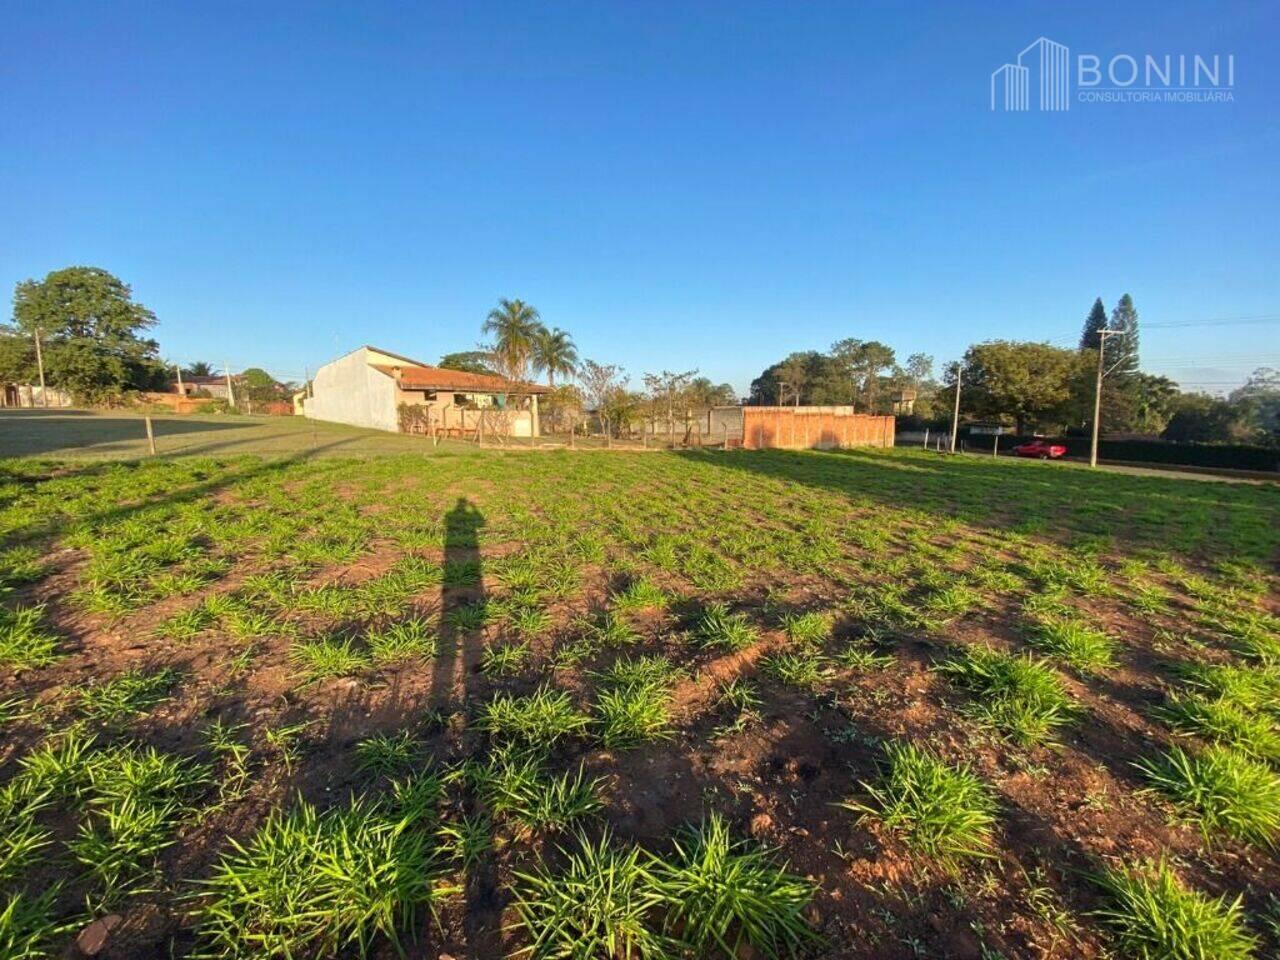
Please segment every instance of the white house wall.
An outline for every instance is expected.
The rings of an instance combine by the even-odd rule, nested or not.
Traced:
[[[320,368],[313,379],[314,395],[306,400],[305,411],[309,418],[393,432],[399,431],[396,403],[396,384],[392,378],[370,366],[369,350],[361,348]],[[381,361],[381,355],[376,355],[374,362]]]

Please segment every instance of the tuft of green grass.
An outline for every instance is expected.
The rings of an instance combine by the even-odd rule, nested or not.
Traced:
[[[527,642],[494,644],[486,646],[481,659],[481,667],[484,672],[496,676],[512,676],[518,674],[527,664],[532,656],[532,650]]]
[[[820,939],[803,915],[815,892],[814,884],[774,863],[768,851],[733,839],[724,817],[714,812],[705,822],[676,839],[673,861],[657,863],[656,872],[667,908],[666,931],[684,943],[695,956],[739,957],[747,947],[756,955],[771,958],[796,955],[805,946]]]
[[[637,847],[618,849],[607,831],[595,843],[579,833],[576,850],[560,848],[565,866],[554,872],[541,862],[532,873],[517,872],[514,905],[518,919],[530,942],[524,949],[533,958],[564,958],[568,960],[593,960],[601,957],[664,960],[675,955],[675,944],[660,931],[654,913],[665,901],[661,886],[653,871],[651,858]]]
[[[490,611],[487,604],[483,601],[478,601],[473,603],[456,606],[445,615],[445,622],[457,631],[466,632],[472,632],[480,630],[488,622]]]
[[[1280,762],[1280,736],[1271,717],[1234,701],[1220,697],[1215,699],[1195,693],[1171,695],[1165,706],[1156,711],[1156,715],[1177,732],[1227,744],[1251,757],[1272,762]]]
[[[1114,639],[1104,632],[1093,629],[1076,619],[1051,618],[1042,620],[1034,625],[1029,639],[1032,645],[1042,653],[1060,659],[1082,674],[1096,674],[1115,666],[1117,645]]]
[[[94,737],[71,733],[47,742],[22,759],[22,771],[0,799],[0,817],[10,837],[0,846],[4,858],[23,859],[43,846],[41,836],[24,828],[30,813],[42,806],[47,798],[62,797],[72,801],[85,812],[77,834],[67,846],[94,882],[98,906],[107,906],[151,872],[157,855],[173,843],[178,826],[190,813],[189,802],[209,778],[209,767],[187,759],[125,742],[97,750]]]
[[[1178,671],[1187,684],[1208,698],[1222,700],[1253,711],[1267,711],[1280,718],[1280,665],[1227,665],[1191,663],[1179,666]]]
[[[629,583],[626,588],[612,597],[613,610],[624,613],[650,609],[659,610],[664,609],[670,604],[670,599],[664,591],[651,581],[643,578],[638,578]]]
[[[1096,913],[1110,928],[1122,956],[1154,960],[1251,960],[1257,941],[1247,929],[1240,900],[1215,899],[1186,887],[1166,863],[1129,869],[1111,869],[1098,879],[1111,898],[1113,905]]]
[[[438,641],[427,620],[420,617],[412,617],[394,623],[383,629],[369,632],[365,639],[372,661],[381,664],[395,663],[411,659],[429,660],[436,655]]]
[[[742,650],[756,642],[759,637],[757,630],[742,613],[730,613],[725,604],[718,602],[707,605],[696,627],[695,634],[698,641],[705,647],[721,647],[734,651]]]
[[[421,758],[422,744],[408,730],[393,734],[377,733],[358,742],[355,749],[358,769],[376,776],[390,776],[409,769]]]
[[[1280,832],[1280,776],[1268,764],[1255,760],[1227,747],[1212,746],[1193,754],[1175,746],[1161,758],[1145,758],[1136,764],[1157,790],[1166,795],[1186,814],[1198,822],[1207,839],[1211,831],[1220,830],[1239,839],[1265,847],[1273,847]]]
[[[847,802],[840,805],[877,821],[901,837],[909,846],[936,859],[948,868],[955,868],[963,858],[989,856],[997,805],[988,787],[966,766],[952,767],[926,749],[907,742],[896,742],[886,745],[887,767],[877,784],[862,784],[872,803]]]
[[[622,686],[600,692],[596,707],[599,718],[601,740],[606,748],[613,750],[628,748],[642,743],[670,737],[670,693],[666,687],[658,683],[648,683]]]
[[[794,643],[807,646],[818,646],[824,643],[830,638],[833,627],[833,616],[827,611],[811,611],[800,614],[787,614],[783,619],[783,627],[789,639]]]
[[[858,638],[848,642],[843,649],[838,652],[835,658],[837,664],[844,668],[859,671],[863,671],[883,669],[893,665],[894,657],[888,653],[879,652],[871,646],[865,638]]]
[[[930,593],[923,600],[923,608],[947,621],[960,616],[981,605],[983,597],[979,591],[964,583],[954,583]]]
[[[0,664],[6,664],[16,669],[29,669],[47,666],[60,659],[59,638],[46,628],[43,606],[8,608],[0,605]]]
[[[357,798],[347,805],[322,812],[302,801],[286,812],[275,811],[245,844],[233,840],[198,898],[195,914],[203,955],[218,958],[324,956],[368,956],[376,950],[383,937],[403,956],[402,931],[412,936],[420,926],[423,907],[434,917],[441,899],[453,891],[444,881],[445,861],[436,838],[434,821],[422,818],[420,809],[406,810],[393,801]]]
[[[169,699],[180,675],[175,669],[166,668],[155,672],[150,672],[140,669],[131,670],[112,679],[101,683],[92,682],[79,693],[80,712],[88,719],[108,725],[115,725],[145,713]]]
[[[764,670],[779,681],[788,685],[810,690],[817,689],[832,673],[828,662],[825,658],[807,650],[800,651],[783,651],[766,658],[763,663]]]
[[[299,641],[292,646],[291,658],[301,669],[306,680],[312,681],[357,675],[370,666],[370,658],[367,652],[359,646],[353,637],[330,636],[317,639]]]
[[[599,795],[600,779],[588,780],[581,764],[575,773],[551,774],[544,751],[535,749],[507,749],[495,751],[485,763],[471,762],[465,769],[466,775],[476,791],[496,817],[509,819],[534,832],[565,829],[574,822],[598,811],[603,806]]]
[[[439,827],[437,834],[453,860],[465,871],[474,867],[493,846],[493,823],[486,814],[464,815],[455,822],[444,823]]]
[[[0,956],[13,960],[43,960],[57,956],[55,945],[58,937],[68,931],[69,925],[58,921],[56,914],[56,903],[59,892],[58,884],[54,884],[36,896],[23,892],[7,894],[0,907]]]
[[[659,655],[623,657],[616,661],[607,669],[594,675],[601,683],[611,688],[632,688],[656,685],[670,688],[684,672],[667,657]]]
[[[591,724],[590,718],[577,710],[567,692],[545,685],[525,697],[500,692],[481,708],[479,727],[497,738],[512,738],[532,745],[548,747],[562,738],[580,733]]]
[[[1058,674],[1049,667],[1027,656],[1017,657],[984,647],[967,647],[955,657],[939,666],[938,670],[977,697],[968,709],[974,717],[1021,744],[1041,743],[1051,738],[1057,728],[1069,722],[1075,713],[1075,706]]]

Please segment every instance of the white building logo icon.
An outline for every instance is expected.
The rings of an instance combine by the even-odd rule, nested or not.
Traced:
[[[1007,63],[991,73],[991,111],[1020,112],[1029,110],[1033,72],[1038,90],[1039,111],[1068,111],[1070,102],[1070,60],[1068,47],[1041,36],[1018,54],[1017,63]]]

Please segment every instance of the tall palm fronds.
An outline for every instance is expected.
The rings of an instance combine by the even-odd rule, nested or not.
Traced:
[[[576,372],[578,361],[576,346],[568,333],[558,328],[550,329],[541,326],[533,341],[531,362],[535,371],[547,373],[550,387],[555,387],[554,379],[557,374],[568,377]]]
[[[482,327],[483,332],[494,336],[493,354],[506,375],[515,380],[525,379],[536,341],[543,329],[537,309],[521,300],[502,298],[498,307],[490,311]]]

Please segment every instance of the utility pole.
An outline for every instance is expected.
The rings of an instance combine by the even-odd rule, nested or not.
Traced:
[[[41,389],[42,405],[48,408],[48,400],[42,354],[42,350],[39,327],[36,327],[34,333],[34,340],[38,369],[39,384]]]
[[[228,393],[228,400],[231,408],[235,408],[236,404],[229,364],[224,362],[225,379]]]
[[[956,387],[953,412],[953,421],[950,439],[950,453],[955,454],[956,448],[958,429],[958,417],[960,405],[962,369],[962,363],[957,362],[956,367]]]
[[[1105,330],[1098,330],[1099,346],[1097,370],[1090,456],[1090,467],[1096,469],[1099,438],[1100,414],[1104,373],[1104,358],[1106,337],[1119,331]]]

